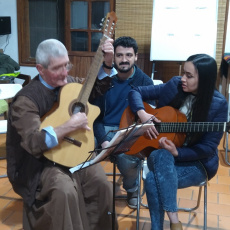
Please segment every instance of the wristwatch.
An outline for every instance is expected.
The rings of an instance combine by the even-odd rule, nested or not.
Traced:
[[[108,66],[104,63],[106,62],[103,62],[103,67],[107,69],[111,69],[115,66],[114,65],[113,63],[112,66]]]

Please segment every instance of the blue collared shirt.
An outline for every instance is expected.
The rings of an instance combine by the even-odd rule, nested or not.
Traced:
[[[113,67],[109,75],[106,73],[105,72],[102,66],[101,67],[99,70],[98,75],[98,79],[101,80],[106,77],[109,76],[110,77],[114,77],[112,76],[117,75],[117,70],[114,68]]]

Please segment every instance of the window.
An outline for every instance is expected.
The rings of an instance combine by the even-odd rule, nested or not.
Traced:
[[[101,20],[110,10],[110,3],[105,1],[71,1],[71,13],[70,17],[71,21],[70,26],[71,41],[71,45],[70,50],[75,51],[89,51],[96,52],[100,39],[102,35],[100,31],[100,26]],[[91,15],[88,14],[91,12]]]
[[[55,38],[63,42],[66,46],[69,54],[79,56],[84,56],[96,51],[103,33],[100,32],[100,27],[101,19],[106,16],[107,13],[113,10],[114,6],[114,0],[80,0],[82,1],[74,0],[23,0],[17,1],[18,19],[19,56],[20,65],[35,65],[35,54],[38,44],[42,41],[49,38]]]

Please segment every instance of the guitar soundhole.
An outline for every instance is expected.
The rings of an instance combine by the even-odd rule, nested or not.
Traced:
[[[88,112],[87,106],[86,106],[83,104],[79,102],[73,102],[70,106],[70,112],[71,116],[73,114],[75,114],[79,112],[83,112],[87,114]]]

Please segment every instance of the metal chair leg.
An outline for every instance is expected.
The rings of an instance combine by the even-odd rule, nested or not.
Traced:
[[[140,168],[139,166],[138,181],[138,191],[137,206],[136,223],[136,230],[139,230],[139,225],[140,213],[141,197],[142,197],[141,192],[141,182],[142,162]],[[115,212],[115,199],[127,199],[127,196],[125,195],[117,195],[115,196],[115,181],[116,176],[121,176],[121,174],[120,173],[116,173],[116,167],[114,162],[113,164],[113,173],[108,173],[105,175],[109,176],[113,176],[113,214],[112,212],[113,216]],[[114,215],[113,218],[113,223],[115,222],[114,219]]]
[[[200,203],[202,192],[202,187],[204,187],[204,224],[203,229],[206,230],[207,228],[207,181],[202,182],[199,186],[199,190],[197,202],[196,206],[191,208],[178,208],[178,211],[182,211],[189,212],[196,210],[200,205]]]
[[[149,171],[147,164],[147,160],[143,160],[142,165],[142,174],[143,186],[141,196],[142,197],[144,196],[146,192],[145,189],[145,182],[146,176]],[[141,206],[145,208],[148,208],[148,204],[144,204],[141,200]]]
[[[138,194],[137,203],[137,207],[136,222],[136,230],[139,230],[139,224],[140,212],[141,196],[141,190],[140,192],[141,188],[140,190],[141,186],[141,175],[142,167],[142,163],[141,161],[141,166],[139,167],[138,180]]]
[[[224,139],[223,146],[225,150],[225,160],[226,164],[230,165],[228,154],[229,151],[230,153],[230,150],[228,148],[228,133],[227,131],[224,135]],[[227,86],[229,87],[228,92],[228,123],[230,120],[230,84]]]
[[[207,230],[207,182],[204,186],[204,230]]]
[[[226,164],[230,165],[228,154],[230,151],[228,149],[228,132],[226,132],[224,140],[225,140],[225,160]]]

